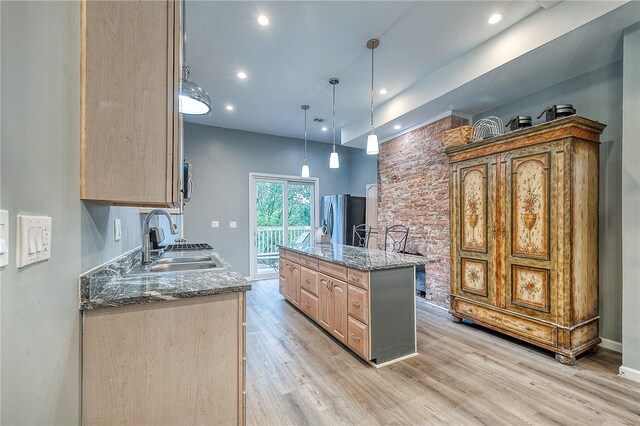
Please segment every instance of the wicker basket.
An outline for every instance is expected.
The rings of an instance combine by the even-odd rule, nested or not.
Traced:
[[[444,148],[447,149],[469,143],[472,135],[473,127],[471,126],[465,125],[444,132],[443,136],[444,138]]]

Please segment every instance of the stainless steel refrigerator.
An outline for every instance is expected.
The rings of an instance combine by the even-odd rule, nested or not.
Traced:
[[[327,231],[332,237],[332,243],[336,244],[353,245],[352,240],[352,233],[353,227],[365,223],[366,214],[366,197],[352,196],[348,194],[333,195],[323,196],[321,203],[321,225],[326,227]]]

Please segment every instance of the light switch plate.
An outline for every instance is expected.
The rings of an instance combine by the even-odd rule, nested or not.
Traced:
[[[237,222],[235,221],[230,221],[229,224],[229,228],[233,229],[237,228]]]
[[[219,221],[212,221],[211,224],[211,228],[217,229],[218,227],[219,229]]]
[[[9,259],[9,218],[7,210],[0,210],[0,267],[4,267],[8,265]]]
[[[115,241],[119,241],[120,240],[122,235],[121,228],[121,220],[117,218],[115,219],[114,220],[114,239]]]
[[[51,243],[52,221],[51,217],[45,216],[19,215],[17,217],[16,265],[19,268],[51,258]]]

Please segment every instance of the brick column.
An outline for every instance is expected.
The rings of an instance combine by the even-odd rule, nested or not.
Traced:
[[[379,249],[384,249],[384,230],[387,225],[403,224],[410,228],[406,251],[421,253],[430,258],[439,259],[439,263],[426,266],[426,300],[448,308],[450,279],[449,176],[448,158],[442,144],[442,135],[444,131],[466,124],[466,120],[456,116],[449,116],[381,144],[378,156],[378,215]]]

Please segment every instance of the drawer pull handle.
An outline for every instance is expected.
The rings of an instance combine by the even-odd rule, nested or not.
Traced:
[[[358,277],[353,277],[354,281],[360,281],[360,278]]]
[[[307,284],[310,284],[310,280],[308,278],[306,281]]]
[[[352,339],[356,341],[356,342],[360,342],[361,339],[357,337],[352,333],[351,335]]]
[[[468,312],[471,312],[469,313],[473,312],[473,309],[472,308],[468,308]]]
[[[534,330],[530,327],[526,326],[524,327],[526,331],[530,331]]]
[[[305,305],[308,309],[309,308],[312,306],[308,303],[305,303]]]
[[[359,303],[353,302],[352,301],[352,305],[356,308],[360,308],[361,305]]]

